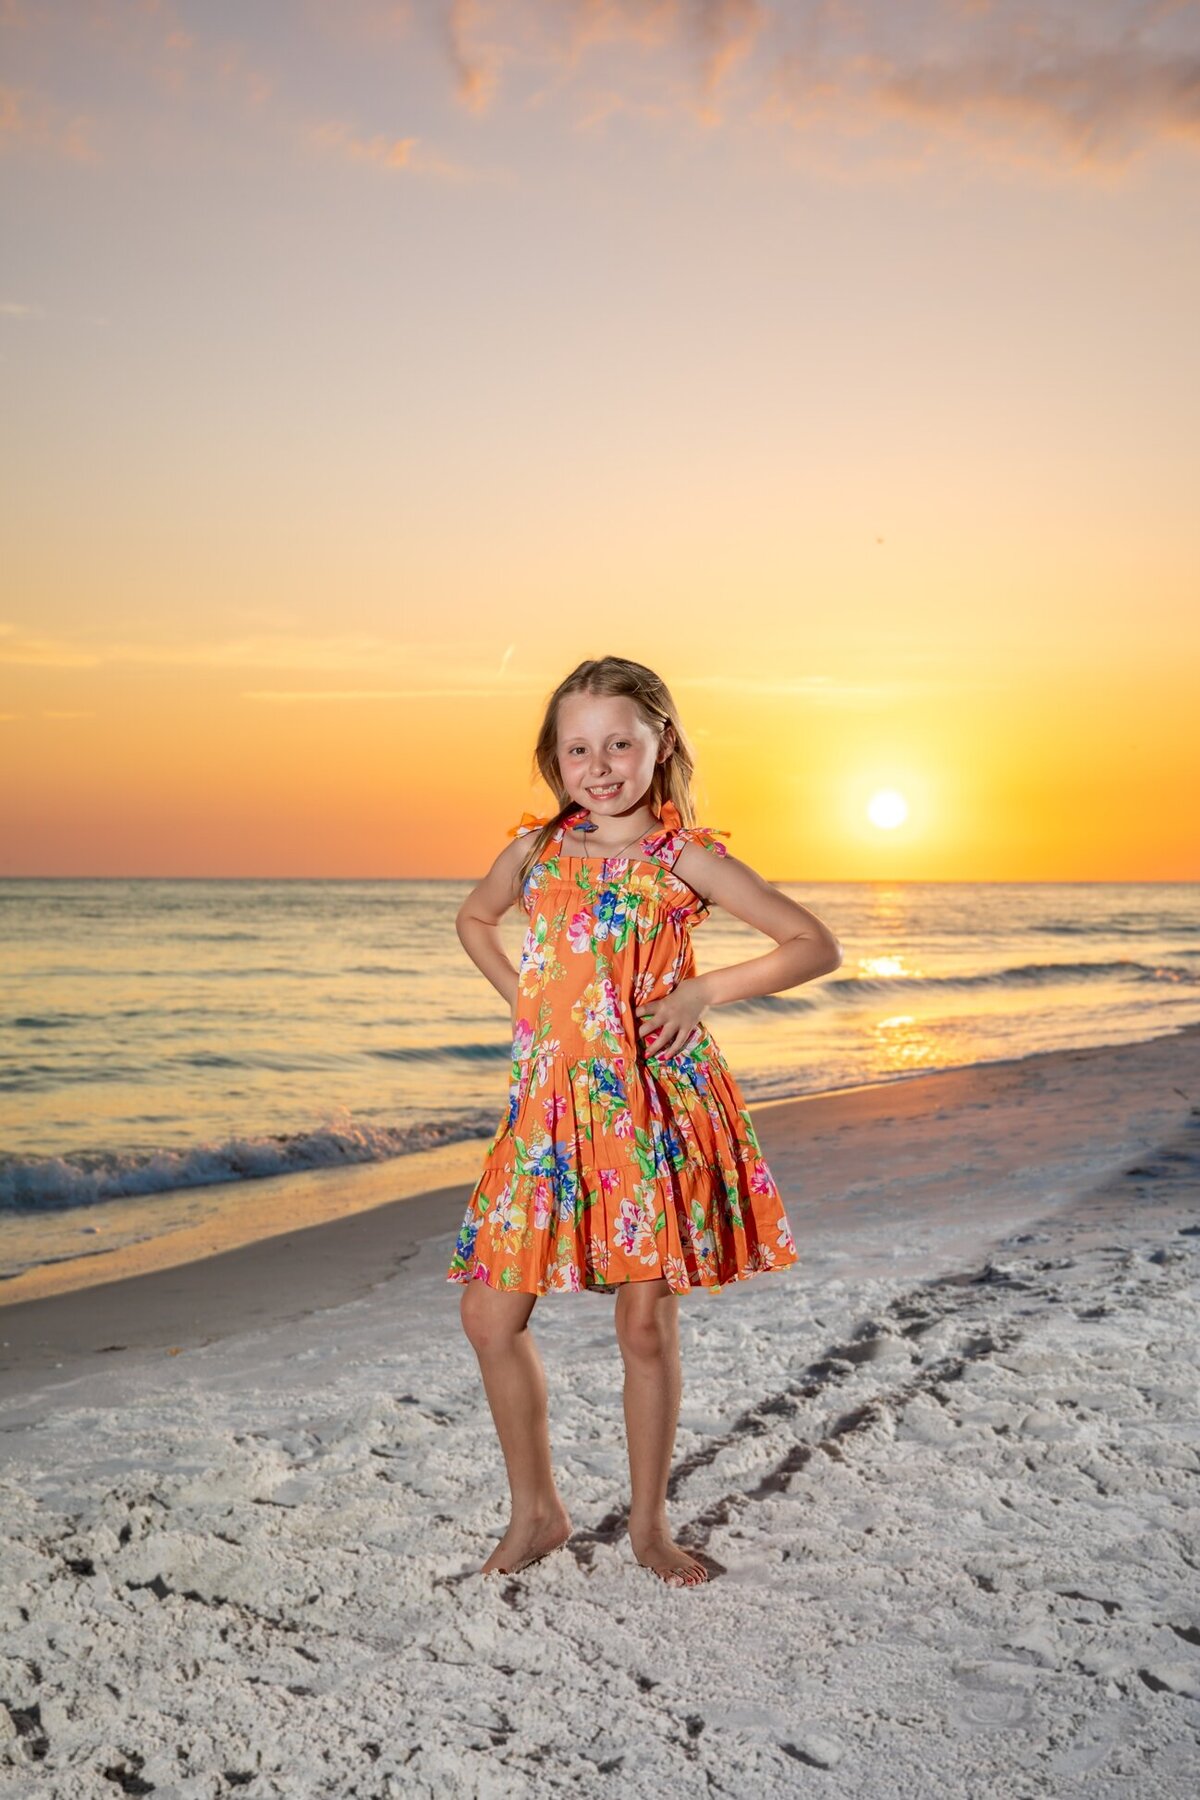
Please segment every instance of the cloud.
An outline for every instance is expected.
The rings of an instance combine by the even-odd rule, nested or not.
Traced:
[[[551,81],[532,93],[516,92],[518,104],[542,107],[548,96],[570,88],[577,128],[594,130],[617,114],[689,116],[703,125],[782,127],[826,156],[876,139],[881,157],[902,164],[923,159],[942,146],[1015,165],[1058,165],[1085,172],[1121,167],[1159,142],[1200,146],[1200,5],[1191,0],[980,0],[810,0],[802,4],[760,0],[446,0],[445,35],[456,94],[471,111],[490,111],[530,73]]]
[[[852,173],[917,167],[944,151],[957,158],[1092,177],[1124,169],[1156,147],[1200,148],[1200,0],[731,0],[397,0],[304,0],[290,32],[271,36],[271,69],[199,6],[183,12],[175,0],[85,0],[64,9],[0,0],[9,85],[0,87],[0,148],[87,163],[121,144],[132,155],[160,130],[191,130],[200,149],[226,144],[237,125],[269,133],[288,155],[318,150],[366,172],[475,181],[480,175],[433,150],[410,126],[430,112],[420,51],[440,60],[446,98],[473,116],[474,141],[494,145],[501,113],[538,114],[548,141],[558,132],[602,134],[632,123],[765,140],[778,159]],[[393,80],[398,115],[346,122],[327,69],[331,36],[348,62],[367,55]],[[85,66],[89,83],[84,110],[40,92],[42,70]],[[119,88],[122,75],[163,101],[162,118],[150,117]]]
[[[275,76],[257,65],[237,39],[216,36],[211,30],[193,29],[171,0],[85,0],[76,16],[90,37],[94,53],[105,54],[115,65],[124,65],[172,99],[206,92],[250,110],[261,109],[276,91]]]
[[[0,316],[18,318],[36,318],[45,316],[45,311],[40,305],[14,301],[0,301]]]
[[[468,180],[478,178],[471,170],[453,163],[422,147],[416,136],[399,137],[381,133],[368,138],[359,135],[344,122],[328,121],[311,129],[311,142],[319,149],[332,152],[352,162],[372,165],[386,171],[401,170],[413,174],[438,176],[451,180]]]
[[[104,668],[127,665],[193,669],[298,671],[320,676],[365,674],[386,680],[389,671],[400,685],[386,688],[256,689],[245,698],[285,700],[418,697],[435,692],[485,694],[496,687],[496,656],[481,645],[478,664],[463,666],[461,641],[412,643],[368,634],[325,636],[286,632],[174,643],[128,639],[97,640],[80,637],[31,635],[9,621],[0,623],[0,666],[52,668]],[[453,660],[457,684],[452,690],[441,687],[447,661]],[[417,670],[427,676],[427,686],[412,680]],[[512,692],[513,684],[506,679],[505,692]]]
[[[726,693],[745,701],[778,699],[838,707],[871,707],[894,700],[899,696],[923,691],[925,684],[904,679],[873,683],[838,679],[824,674],[765,676],[743,676],[734,674],[674,677],[670,684],[673,689],[701,689],[708,693]]]
[[[445,40],[459,101],[474,112],[489,111],[510,68],[553,72],[557,78],[533,98],[536,105],[577,74],[589,57],[628,47],[640,58],[684,48],[694,66],[692,83],[672,78],[670,108],[689,107],[709,124],[719,118],[718,93],[728,74],[750,53],[760,32],[771,22],[771,12],[764,0],[447,0]],[[599,114],[595,95],[586,104],[587,124],[616,110],[661,111],[662,102],[610,81]]]
[[[96,641],[85,638],[34,636],[11,624],[0,624],[0,665],[79,668],[127,664],[183,667],[313,669],[361,669],[375,672],[393,662],[401,662],[411,649],[402,643],[368,635],[355,636],[253,635],[212,641],[168,642],[129,640]]]
[[[0,666],[18,666],[76,668],[93,667],[105,659],[94,652],[71,644],[63,640],[26,635],[12,625],[0,625]]]
[[[698,40],[702,48],[701,78],[704,95],[714,102],[721,85],[737,64],[751,54],[756,40],[768,22],[767,8],[756,0],[709,0],[698,8],[697,30]]]
[[[28,151],[79,164],[90,164],[100,160],[93,137],[94,121],[85,114],[73,113],[32,89],[0,85],[0,154]]]
[[[294,671],[330,683],[324,687],[271,686],[242,690],[239,697],[250,702],[284,705],[451,699],[528,698],[533,706],[542,701],[553,679],[552,672],[536,667],[514,672],[515,643],[506,643],[498,660],[494,649],[481,640],[475,660],[463,663],[461,640],[411,642],[367,634],[329,636],[283,633],[175,643],[131,639],[103,641],[32,636],[10,621],[0,623],[0,665],[48,668],[107,668],[130,665],[193,669]],[[729,695],[746,704],[776,700],[829,708],[872,710],[920,695],[940,696],[949,685],[960,692],[963,676],[951,669],[944,680],[918,674],[868,682],[821,673],[700,673],[672,678],[671,688]],[[62,718],[94,715],[59,713]],[[353,679],[368,675],[368,686]],[[989,686],[982,676],[973,686]]]
[[[89,110],[80,112],[30,86],[0,86],[0,151],[16,148],[81,163],[97,163],[117,143],[146,128],[145,108],[130,104],[127,79],[122,92],[120,79],[132,76],[134,83],[163,97],[173,121],[181,116],[180,101],[210,100],[226,111],[261,112],[276,90],[274,77],[255,64],[241,43],[203,29],[192,31],[170,0],[81,0],[69,7],[26,8],[9,2],[0,11],[0,38],[11,76],[24,59],[39,71],[60,64],[64,71],[82,63],[89,92]]]
[[[415,137],[392,138],[379,134],[370,139],[357,138],[347,125],[329,122],[314,128],[313,139],[318,146],[333,149],[352,161],[369,162],[385,168],[397,169],[411,166],[417,142]]]
[[[958,135],[985,137],[1008,129],[1020,137],[1045,130],[1077,162],[1123,162],[1156,136],[1200,142],[1200,54],[1180,58],[1163,56],[1133,44],[1091,51],[1052,48],[1041,61],[1030,55],[997,55],[901,73],[880,85],[881,104],[908,118],[931,122]]]
[[[494,45],[489,46],[477,41],[481,22],[487,10],[478,0],[452,0],[446,18],[446,38],[448,53],[453,70],[458,98],[472,111],[484,111],[490,103],[498,83],[499,65],[503,58]]]
[[[413,135],[389,129],[369,134],[334,117],[313,124],[313,106],[292,100],[274,70],[264,69],[243,43],[219,33],[199,8],[187,20],[173,0],[82,0],[72,8],[25,13],[19,7],[0,10],[0,40],[14,69],[24,57],[37,69],[86,63],[89,97],[98,117],[77,113],[26,86],[0,86],[0,147],[90,162],[101,160],[95,136],[102,135],[106,157],[140,155],[148,141],[157,156],[163,144],[193,133],[193,143],[205,151],[218,143],[226,155],[230,133],[240,127],[267,133],[289,154],[317,148],[363,166],[455,180],[478,179],[474,172],[434,152]],[[294,34],[273,46],[293,57],[309,88],[304,58],[327,59],[326,37],[342,23],[342,37],[377,58],[408,32],[412,20],[407,6],[381,6],[374,0],[334,10],[311,1]]]
[[[414,701],[450,698],[482,698],[495,691],[494,676],[482,677],[473,685],[466,683],[450,687],[436,686],[375,689],[319,690],[257,690],[242,692],[242,699],[283,703],[312,702],[358,702],[368,700],[399,700]],[[511,695],[512,689],[506,685],[504,693],[506,699]],[[542,691],[530,688],[529,692]]]
[[[1181,141],[1200,148],[1200,42],[1190,56],[1152,48],[1127,35],[1120,42],[1088,46],[1047,19],[1034,21],[1002,42],[975,47],[965,41],[934,55],[904,59],[865,49],[854,63],[833,64],[792,54],[778,60],[763,114],[783,119],[800,131],[862,137],[889,126],[900,126],[915,145],[927,152],[943,142],[1017,165],[1056,165],[1097,172],[1123,167],[1156,142]]]

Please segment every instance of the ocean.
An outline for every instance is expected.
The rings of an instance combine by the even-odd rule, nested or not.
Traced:
[[[225,1212],[240,1205],[258,1178],[357,1163],[394,1162],[438,1145],[490,1136],[508,1105],[509,1011],[458,944],[453,917],[472,883],[461,880],[338,881],[11,879],[0,881],[0,1279],[85,1249],[116,1215],[112,1202],[138,1195],[137,1235],[176,1229],[199,1189]],[[1200,1019],[1200,884],[778,883],[830,925],[846,952],[839,971],[793,991],[711,1009],[704,1017],[752,1104],[1048,1051],[1158,1037]],[[700,970],[762,953],[770,942],[716,908],[694,935]],[[518,908],[500,926],[509,956],[518,963],[526,921]]]

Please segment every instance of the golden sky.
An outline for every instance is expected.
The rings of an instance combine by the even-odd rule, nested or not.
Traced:
[[[0,875],[479,876],[523,810],[545,808],[528,766],[545,695],[580,658],[624,653],[665,675],[699,755],[699,815],[769,879],[1199,880],[1199,493],[1200,125],[1194,98],[1200,4],[1183,3],[781,0],[259,0],[79,0],[71,6],[0,0],[0,772]],[[882,788],[906,796],[905,824],[881,831],[865,809]]]

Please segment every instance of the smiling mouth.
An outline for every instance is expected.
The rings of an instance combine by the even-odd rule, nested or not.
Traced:
[[[593,799],[605,799],[614,797],[624,783],[618,783],[609,787],[596,789],[592,788],[586,790]]]

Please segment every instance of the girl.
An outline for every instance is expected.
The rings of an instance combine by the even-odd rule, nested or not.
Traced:
[[[641,664],[612,656],[579,664],[552,693],[537,741],[535,765],[558,803],[550,818],[526,816],[457,914],[457,933],[471,959],[513,1007],[513,1056],[509,1103],[468,1206],[447,1278],[465,1284],[460,1315],[477,1357],[512,1489],[510,1524],[482,1571],[514,1572],[566,1543],[572,1526],[552,1477],[544,1370],[527,1325],[537,1297],[548,1290],[615,1289],[632,1496],[628,1525],[635,1558],[672,1586],[704,1581],[708,1570],[670,1536],[665,1499],[681,1393],[677,1296],[795,1263],[794,1239],[740,1089],[700,1015],[712,1006],[794,987],[839,967],[842,947],[822,922],[725,850],[719,831],[693,826],[692,755],[666,683]],[[702,976],[696,974],[690,930],[707,915],[714,903],[776,940],[777,949]],[[530,918],[518,971],[504,954],[497,923],[518,898]]]

